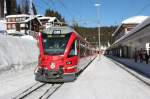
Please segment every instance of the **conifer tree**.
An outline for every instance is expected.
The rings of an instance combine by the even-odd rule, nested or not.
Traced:
[[[17,14],[22,14],[20,4],[17,6]]]
[[[0,0],[0,18],[4,17],[4,0]]]
[[[22,6],[21,9],[22,14],[29,14],[29,1],[27,0],[22,0],[21,5]]]
[[[37,11],[35,6],[32,2],[33,11],[34,15],[37,15]]]
[[[61,22],[65,22],[65,19],[60,15],[62,14],[60,14],[56,11],[54,11],[50,9],[46,9],[45,14],[45,16],[53,17],[57,17],[59,21],[60,19]]]
[[[16,0],[6,0],[6,3],[7,15],[11,15],[16,14],[16,9],[17,7]]]

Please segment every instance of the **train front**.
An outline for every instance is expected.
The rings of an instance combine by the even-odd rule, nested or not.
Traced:
[[[70,32],[62,34],[62,31],[58,29],[57,30],[53,29],[52,31],[48,31],[48,33],[40,33],[39,40],[39,45],[40,53],[38,61],[38,65],[36,70],[35,73],[35,80],[42,82],[67,82],[74,81],[76,78],[77,66],[78,58],[76,50],[76,38],[74,34]]]

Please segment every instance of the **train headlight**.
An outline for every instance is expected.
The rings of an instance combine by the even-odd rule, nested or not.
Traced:
[[[73,62],[69,61],[65,63],[68,65],[71,65],[72,63]]]
[[[50,65],[51,69],[54,69],[55,67],[55,63],[51,63]]]

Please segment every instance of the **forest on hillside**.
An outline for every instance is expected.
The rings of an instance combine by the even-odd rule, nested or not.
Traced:
[[[78,26],[74,26],[75,30],[83,37],[93,45],[95,45],[95,47],[98,46],[98,40],[99,42],[98,37],[98,28],[97,27],[93,28],[87,27]],[[104,27],[100,27],[100,37],[101,45],[104,46],[109,46],[109,44],[112,44],[114,42],[114,38],[112,37],[112,33],[116,30],[117,26],[102,26]]]

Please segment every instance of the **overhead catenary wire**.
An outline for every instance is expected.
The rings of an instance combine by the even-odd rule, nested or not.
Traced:
[[[135,14],[138,15],[142,13],[143,11],[144,13],[144,10],[148,8],[149,6],[150,8],[150,0],[148,3],[144,5],[140,11]]]
[[[66,12],[70,13],[69,14],[72,18],[73,20],[74,16],[65,4],[60,0],[58,0],[58,1],[66,11]]]
[[[42,9],[51,8],[55,8],[56,11],[56,5],[55,7],[56,3],[55,1],[54,3],[54,0],[41,0],[43,1],[39,0],[38,2],[40,2],[40,3],[35,3],[36,2],[37,2],[36,0],[32,0],[35,2],[33,3],[35,4],[38,9],[38,13],[40,11],[42,11],[42,13],[45,13],[45,10],[40,10]],[[73,13],[74,12],[76,11],[73,11],[73,9],[68,8],[66,4],[61,0],[56,0],[57,1],[57,7],[59,2],[59,4],[62,8],[63,6],[63,8],[66,13],[70,18],[71,19],[73,20],[77,20],[77,19]],[[44,6],[41,5],[41,4],[42,3]],[[45,6],[47,7],[44,7]],[[79,14],[79,13],[78,12],[78,14]],[[81,15],[80,16],[81,18]],[[79,21],[77,21],[77,22],[78,22]],[[80,21],[79,22],[80,24]],[[88,23],[89,23],[89,22],[88,21]]]
[[[49,3],[47,0],[43,0],[44,4],[48,6],[48,8],[55,7],[53,8],[57,8],[54,6],[56,4],[52,1],[54,0],[50,0]]]
[[[43,1],[39,0],[39,1],[43,2],[41,3],[43,4],[48,8],[52,7],[53,4],[53,8],[54,6],[56,10],[56,8],[55,4],[57,3],[52,0],[41,0]],[[67,7],[61,0],[57,0],[59,3],[64,9],[67,13],[65,14],[68,14],[71,19],[75,18],[74,17],[72,13],[71,13]],[[47,9],[41,5],[42,4],[37,3],[34,4],[38,7],[38,11],[43,11],[40,9]],[[37,1],[35,0],[34,0],[35,2]],[[46,11],[44,10],[43,10],[44,12]],[[51,5],[51,3],[52,3],[52,4]]]
[[[53,4],[51,4],[51,2],[48,2],[47,0],[42,0],[43,1],[39,0],[39,2],[41,2],[41,3],[34,3],[36,5],[36,7],[38,7],[38,12],[39,10],[42,11],[43,13],[45,13],[45,10],[43,10],[43,9],[48,9],[48,8],[51,8]],[[41,5],[41,3],[42,3],[44,6]],[[36,2],[36,0],[33,1]],[[43,7],[46,6],[46,7]],[[52,1],[52,0],[51,0]],[[41,10],[42,9],[42,10]]]
[[[34,3],[38,9],[37,11],[40,12],[45,13],[45,10],[42,9],[49,9],[47,8],[52,9],[53,7],[56,11],[57,8],[56,7],[61,6],[66,13],[64,13],[68,15],[69,18],[70,16],[70,19],[75,20],[76,20],[77,23],[84,23],[80,20],[77,20],[77,19],[73,13],[74,12],[76,11],[73,11],[73,9],[68,8],[66,4],[61,0],[55,0],[57,1],[51,0],[41,0],[37,1],[41,3],[39,3],[38,4],[36,0],[32,0],[34,1]],[[85,23],[90,23],[88,22],[87,22]],[[80,17],[81,19],[81,14]],[[57,6],[56,5],[57,3]]]
[[[45,13],[45,10],[43,10],[44,9],[46,8],[42,6],[40,3],[34,3],[37,9],[38,8],[38,10],[37,11],[42,11],[43,13]],[[33,2],[36,2],[36,0],[33,0]],[[47,6],[47,4],[44,3],[44,5],[46,5]],[[38,1],[41,1],[41,0]],[[42,9],[42,10],[41,10]]]
[[[76,12],[72,10],[74,9],[70,10],[72,9],[68,9],[68,7],[64,4],[65,3],[61,1],[63,0],[58,0],[58,1],[62,6],[69,16],[72,20],[72,21],[77,20],[77,19],[72,12]]]
[[[54,1],[52,0],[51,1],[51,2],[55,10],[57,8]]]
[[[38,12],[41,11],[38,9],[41,9],[41,8],[44,9],[46,9],[40,5],[36,4],[35,3],[37,9],[38,8],[37,12],[38,10]],[[41,10],[43,13],[45,13],[45,10]]]

